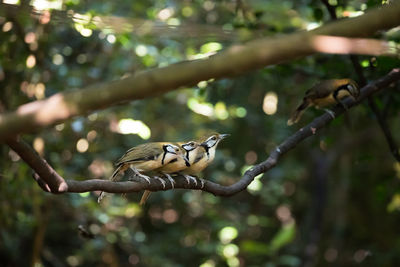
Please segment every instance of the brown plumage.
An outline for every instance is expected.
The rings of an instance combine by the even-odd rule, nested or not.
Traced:
[[[180,148],[181,152],[185,157],[180,157],[175,160],[174,161],[164,165],[154,171],[161,173],[169,179],[174,188],[174,181],[169,174],[173,173],[177,173],[189,167],[191,162],[193,162],[191,155],[193,151],[197,149],[199,145],[196,141],[190,141],[188,142],[180,142],[173,144]],[[144,205],[152,192],[148,190],[145,190],[142,196],[140,201],[140,205]]]
[[[219,142],[229,136],[229,134],[223,134],[215,133],[208,137],[199,139],[200,144],[193,154],[192,158],[193,162],[191,162],[191,166],[187,168],[182,171],[183,174],[194,175],[199,173],[207,167],[214,159],[217,146]]]
[[[350,79],[333,79],[329,80],[321,81],[308,90],[306,92],[302,102],[295,111],[286,124],[291,125],[298,122],[306,109],[311,106],[315,106],[318,108],[320,108],[340,103],[346,110],[347,108],[341,100],[348,96],[349,96],[355,99],[359,96],[360,91],[358,86],[356,82]]]
[[[159,168],[165,164],[167,164],[176,159],[183,156],[179,148],[172,144],[164,142],[154,142],[150,143],[147,143],[136,146],[128,150],[116,163],[116,168],[110,178],[111,181],[116,181],[120,173],[125,172],[129,167],[133,170],[137,176],[141,177],[149,181],[149,177],[141,173],[144,173],[152,171]],[[102,191],[97,201],[99,202],[103,199],[106,193]]]

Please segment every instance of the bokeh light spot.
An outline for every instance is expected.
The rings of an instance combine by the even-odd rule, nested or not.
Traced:
[[[226,258],[230,258],[236,256],[238,254],[239,250],[238,246],[234,244],[227,244],[223,249],[223,254]]]
[[[135,134],[139,135],[142,139],[146,140],[150,138],[151,136],[151,131],[149,127],[141,121],[140,120],[126,119],[121,119],[118,124],[119,133],[124,134]]]
[[[263,103],[263,110],[267,115],[271,115],[275,114],[277,110],[278,98],[276,93],[274,92],[269,92],[265,95]]]
[[[33,147],[38,154],[42,156],[44,155],[44,151],[45,143],[43,139],[44,138],[38,137],[36,137],[33,142]]]
[[[148,51],[147,47],[144,45],[138,45],[137,47],[136,45],[135,51],[136,55],[140,57],[142,57],[146,55],[147,55]]]
[[[240,118],[244,118],[247,114],[247,110],[243,107],[240,107],[236,108],[236,116]]]
[[[115,35],[111,34],[109,34],[106,39],[107,39],[108,42],[112,44],[116,42],[116,39]]]
[[[76,145],[76,147],[78,152],[83,153],[87,151],[89,147],[89,144],[87,140],[83,138],[82,138],[80,139],[79,139]]]
[[[172,209],[168,209],[163,212],[163,220],[167,223],[173,223],[177,221],[178,219],[178,212],[177,214],[176,210]]]
[[[60,54],[55,54],[54,56],[53,54],[52,60],[53,64],[57,65],[61,65],[64,61],[64,57]]]
[[[230,242],[238,236],[238,232],[236,228],[231,226],[227,226],[227,227],[222,228],[219,233],[219,236],[221,243],[226,244]]]
[[[36,58],[35,56],[31,54],[31,55],[28,56],[26,62],[26,66],[29,68],[33,68],[36,64]]]

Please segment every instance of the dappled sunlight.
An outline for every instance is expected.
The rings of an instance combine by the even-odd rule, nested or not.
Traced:
[[[118,123],[118,132],[122,134],[135,134],[139,135],[142,139],[146,140],[150,138],[151,136],[151,131],[149,127],[141,121],[140,120],[126,119],[120,119]]]
[[[229,226],[222,228],[219,232],[219,238],[222,244],[226,244],[230,243],[233,239],[237,238],[238,234],[238,230],[234,227],[230,226]]]
[[[208,103],[199,103],[197,99],[193,98],[190,98],[187,103],[187,104],[190,109],[196,113],[209,117],[215,116],[214,115],[214,109],[212,104]]]
[[[45,142],[43,138],[40,137],[36,137],[33,142],[33,147],[38,154],[42,156],[44,155]]]
[[[31,55],[28,56],[26,60],[26,66],[29,68],[33,68],[36,64],[36,58],[35,56],[31,54]]]
[[[157,16],[160,20],[165,21],[167,20],[174,15],[175,11],[174,8],[170,7],[168,7],[163,9],[158,12]]]
[[[20,0],[3,0],[2,2],[5,4],[12,4],[17,5],[15,4],[20,4]]]
[[[237,107],[233,106],[227,107],[225,103],[221,101],[218,102],[214,105],[210,103],[206,102],[199,102],[195,97],[190,97],[187,102],[187,106],[194,112],[201,115],[206,116],[212,119],[225,120],[231,117],[235,118],[236,117],[243,118],[247,115],[247,110],[243,107]]]
[[[31,98],[32,97],[36,97],[36,99],[40,100],[45,98],[45,94],[46,88],[44,83],[39,83],[35,84],[26,82],[28,81],[23,81],[20,85],[20,90],[27,96]]]
[[[31,0],[31,2],[30,4],[36,8],[38,10],[47,10],[49,9],[62,10],[63,6],[63,0]]]
[[[325,54],[370,52],[394,54],[398,45],[399,27],[388,33],[384,28],[395,23],[395,12],[375,1],[350,2],[335,0],[323,1],[216,1],[110,1],[56,0],[32,1],[6,0],[17,4],[0,7],[0,32],[3,38],[0,48],[0,108],[1,136],[5,141],[0,162],[0,181],[1,263],[6,266],[50,265],[83,266],[191,266],[210,267],[335,265],[346,266],[372,261],[377,266],[397,259],[400,249],[395,232],[400,214],[400,193],[396,188],[400,181],[400,166],[393,157],[374,115],[363,97],[372,96],[396,141],[398,128],[395,123],[400,109],[398,93],[399,73],[389,74],[391,68],[398,68],[399,59],[391,56],[361,56],[357,60],[370,86],[365,86],[358,102],[350,104],[346,113],[340,106],[332,107],[336,115],[333,120],[321,111],[311,111],[296,125],[288,127],[285,122],[310,88],[320,80],[358,78],[349,57]],[[20,143],[25,142],[36,160],[43,159],[57,171],[47,175],[29,162],[8,137],[16,137]],[[68,186],[64,194],[47,193],[54,175],[60,175]],[[168,149],[167,142],[179,146],[189,163],[182,160],[179,153]],[[152,191],[152,197],[143,205],[138,204],[144,189]],[[378,40],[343,38],[338,35],[354,36],[361,32]],[[229,138],[217,144],[211,133],[230,134]],[[150,184],[133,173],[135,166],[140,173],[150,177]],[[31,244],[29,257],[22,257],[24,244]],[[360,11],[369,14],[355,20],[343,17],[358,16]],[[329,23],[333,10],[339,18],[337,22]],[[108,194],[101,203],[97,201],[102,190]],[[200,178],[189,180],[183,173]],[[170,181],[164,170],[172,171]],[[206,166],[201,172],[194,168]],[[325,3],[335,6],[328,10]]]
[[[238,231],[235,227],[231,226],[226,226],[220,230],[218,235],[221,243],[221,245],[219,245],[218,252],[219,254],[227,259],[228,266],[239,266],[239,261],[237,257],[236,256],[238,255],[239,251],[239,247],[231,242],[238,237]]]
[[[278,101],[278,97],[276,93],[271,91],[271,92],[266,93],[265,97],[264,95],[263,106],[263,111],[268,115],[272,115],[276,113],[277,109]]]
[[[89,147],[89,142],[84,138],[82,138],[78,140],[76,144],[76,148],[78,152],[83,153],[87,151]]]
[[[322,53],[337,54],[354,54],[377,55],[399,55],[399,48],[396,43],[379,40],[362,38],[353,38],[330,36],[324,36],[320,35],[312,38],[312,45],[315,50]]]

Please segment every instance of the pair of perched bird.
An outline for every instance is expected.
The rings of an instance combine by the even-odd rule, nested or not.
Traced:
[[[298,122],[304,112],[308,107],[315,106],[318,108],[322,108],[336,104],[340,104],[347,110],[346,105],[341,101],[347,97],[351,97],[354,99],[359,98],[360,90],[356,82],[350,79],[333,79],[329,80],[325,80],[318,83],[308,90],[306,92],[302,102],[295,111],[286,124],[291,125]],[[334,117],[334,114],[329,110],[326,111]]]
[[[163,174],[171,183],[173,188],[175,182],[170,174],[177,173],[183,175],[188,183],[192,180],[197,183],[196,178],[192,176],[200,172],[204,169],[214,160],[217,144],[229,135],[216,133],[208,137],[195,141],[171,143],[165,142],[154,142],[142,144],[129,149],[116,163],[116,168],[110,178],[111,181],[116,181],[119,175],[129,169],[133,171],[135,175],[144,179],[150,183],[150,178],[147,174],[153,173],[158,174]],[[147,190],[143,194],[140,203],[142,205],[146,202],[151,192]],[[158,176],[152,176],[157,179],[165,186],[165,181]],[[107,193],[102,192],[98,198],[99,203]]]

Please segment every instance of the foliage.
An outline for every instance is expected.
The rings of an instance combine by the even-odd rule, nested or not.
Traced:
[[[399,181],[400,168],[391,155],[376,120],[367,105],[363,105],[338,118],[327,128],[295,149],[276,167],[252,183],[246,191],[229,198],[222,198],[195,191],[172,190],[154,193],[144,208],[138,205],[139,194],[109,197],[98,206],[95,193],[52,195],[43,192],[30,177],[32,172],[9,147],[0,146],[0,261],[6,266],[20,266],[37,263],[46,266],[134,265],[143,266],[324,266],[330,263],[336,266],[363,264],[375,266],[394,266],[400,263],[400,242],[395,233],[400,221]],[[164,66],[175,62],[207,56],[232,44],[260,37],[308,29],[329,22],[329,15],[321,1],[152,1],[91,1],[67,0],[61,6],[61,10],[34,12],[28,8],[2,4],[0,8],[0,107],[6,110],[14,110],[21,104],[50,96],[61,91],[81,88],[99,82],[110,81],[139,70]],[[320,79],[348,77],[358,80],[348,56],[317,55],[270,67],[232,79],[204,81],[196,85],[153,98],[120,105],[70,120],[43,131],[23,136],[62,176],[71,179],[107,178],[112,171],[114,161],[130,147],[151,140],[190,140],[211,131],[230,133],[231,137],[220,144],[215,161],[201,176],[223,184],[230,184],[237,180],[246,168],[266,158],[268,153],[300,126],[286,127],[286,121],[307,88]],[[400,96],[398,87],[373,98],[386,117],[393,133],[400,131],[398,121]],[[398,59],[360,57],[363,70],[369,80],[377,79],[400,64]],[[338,18],[360,14],[363,10],[382,4],[372,1],[328,1],[337,8]],[[322,112],[309,109],[298,125],[303,125]],[[391,31],[378,36],[397,42],[400,38],[398,31]],[[78,230],[80,225],[95,237],[86,239]]]

